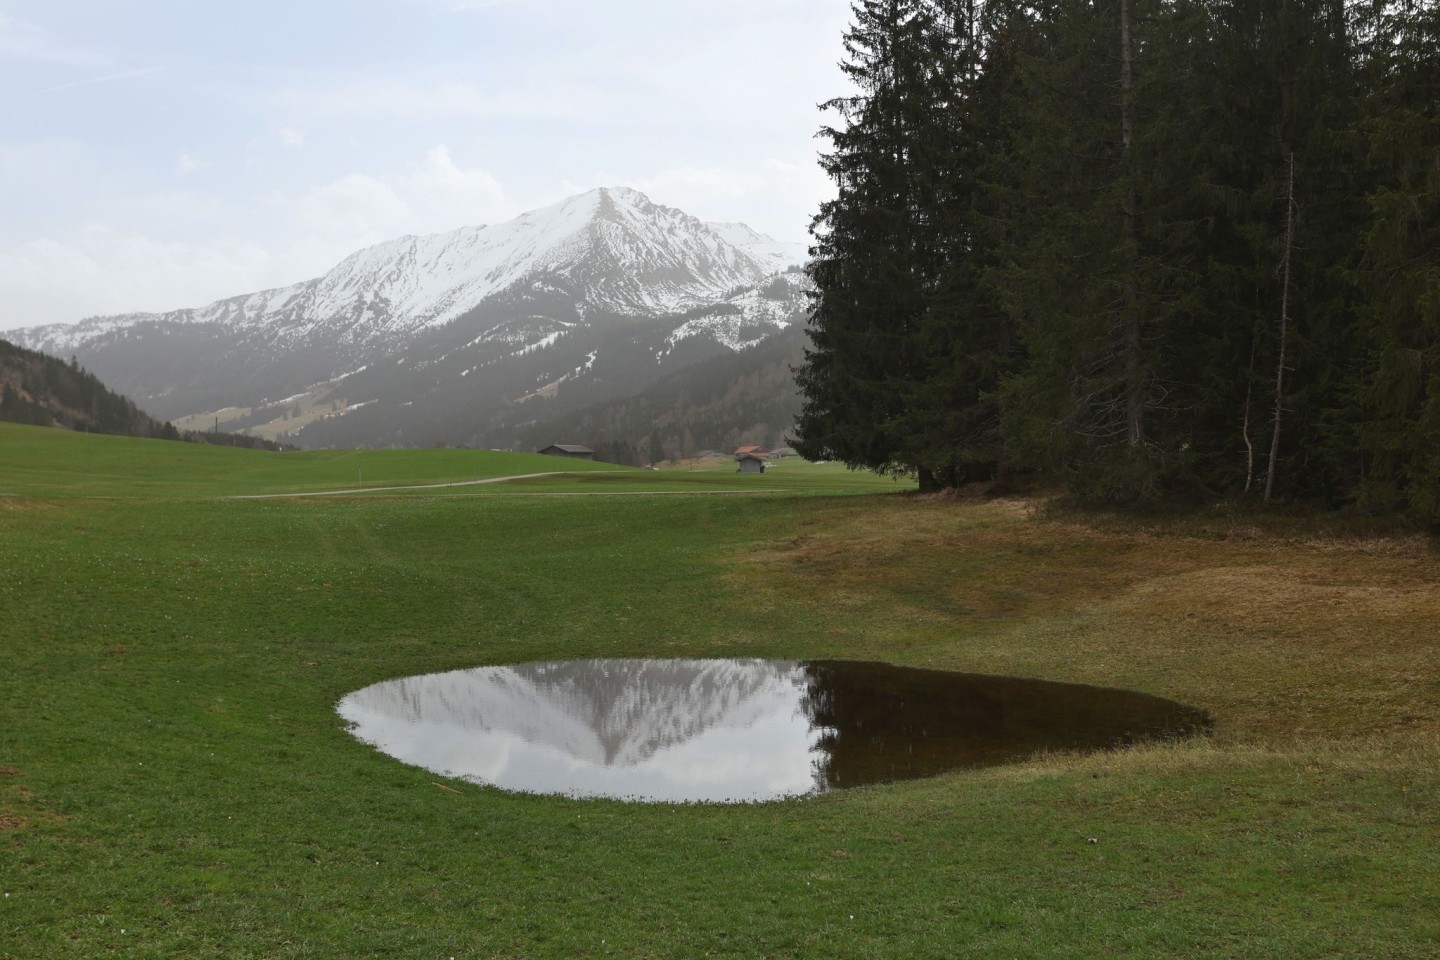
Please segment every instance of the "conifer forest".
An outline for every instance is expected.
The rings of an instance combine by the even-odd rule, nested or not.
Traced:
[[[798,446],[805,455],[883,471],[912,472],[930,489],[992,479],[1039,478],[1093,501],[1280,501],[1440,519],[1440,3],[1303,0],[856,0],[842,64],[849,90],[826,105],[824,168],[838,189],[813,220],[811,342],[796,376],[805,398]]]

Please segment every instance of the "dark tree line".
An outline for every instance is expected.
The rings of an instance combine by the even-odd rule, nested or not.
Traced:
[[[838,189],[813,222],[811,344],[796,376],[805,396],[798,447],[807,455],[883,471],[918,472],[926,488],[1022,473],[1061,480],[1072,493],[1105,500],[1226,498],[1284,499],[1440,516],[1440,3],[1325,0],[856,0],[843,66],[854,91],[826,105],[836,116],[824,165]]]
[[[258,438],[226,433],[178,430],[172,423],[159,421],[138,408],[132,400],[110,390],[74,358],[68,362],[0,340],[0,421],[95,433],[273,450],[282,449],[281,445]]]

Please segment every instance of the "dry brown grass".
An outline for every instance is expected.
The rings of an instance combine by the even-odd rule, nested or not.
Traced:
[[[14,781],[21,776],[21,771],[13,767],[0,767],[0,834],[18,832],[36,823],[51,825],[62,822],[66,819],[43,809],[32,790]]]
[[[33,498],[23,497],[7,494],[0,494],[0,518],[9,515],[31,514],[43,511],[50,511],[55,509],[59,506],[55,502]]]
[[[1254,527],[1203,532],[1127,529],[1046,514],[1025,501],[960,502],[927,497],[837,505],[797,520],[793,535],[738,562],[735,584],[773,609],[790,611],[797,624],[845,634],[847,647],[876,657],[978,672],[1026,675],[1148,690],[1206,707],[1216,716],[1218,745],[1291,750],[1304,742],[1435,745],[1440,732],[1440,566],[1424,541],[1266,533]]]

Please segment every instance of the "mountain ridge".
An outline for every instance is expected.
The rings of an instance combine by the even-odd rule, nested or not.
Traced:
[[[167,313],[124,314],[12,332],[17,343],[55,355],[72,356],[161,417],[198,422],[246,420],[246,429],[307,444],[406,445],[487,438],[491,444],[509,445],[489,427],[516,419],[502,413],[532,396],[589,390],[588,399],[603,399],[622,387],[637,390],[688,361],[757,344],[801,318],[808,281],[794,267],[804,255],[803,245],[780,243],[740,223],[707,223],[628,188],[598,188],[498,224],[399,238],[358,250],[320,278]],[[454,422],[442,436],[430,427],[449,404],[474,417],[470,426]],[[336,430],[335,420],[364,408],[367,428]],[[257,412],[282,408],[290,415],[259,422]],[[609,357],[617,350],[627,358],[618,365]]]

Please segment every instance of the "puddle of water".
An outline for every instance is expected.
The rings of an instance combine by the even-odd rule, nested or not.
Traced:
[[[343,697],[337,708],[355,736],[397,759],[441,774],[526,792],[647,801],[752,802],[821,793],[837,788],[930,776],[953,769],[1003,764],[1047,751],[1103,748],[1206,732],[1211,719],[1199,709],[1132,691],[845,661],[692,660],[576,660],[497,666],[398,679],[373,685]]]

